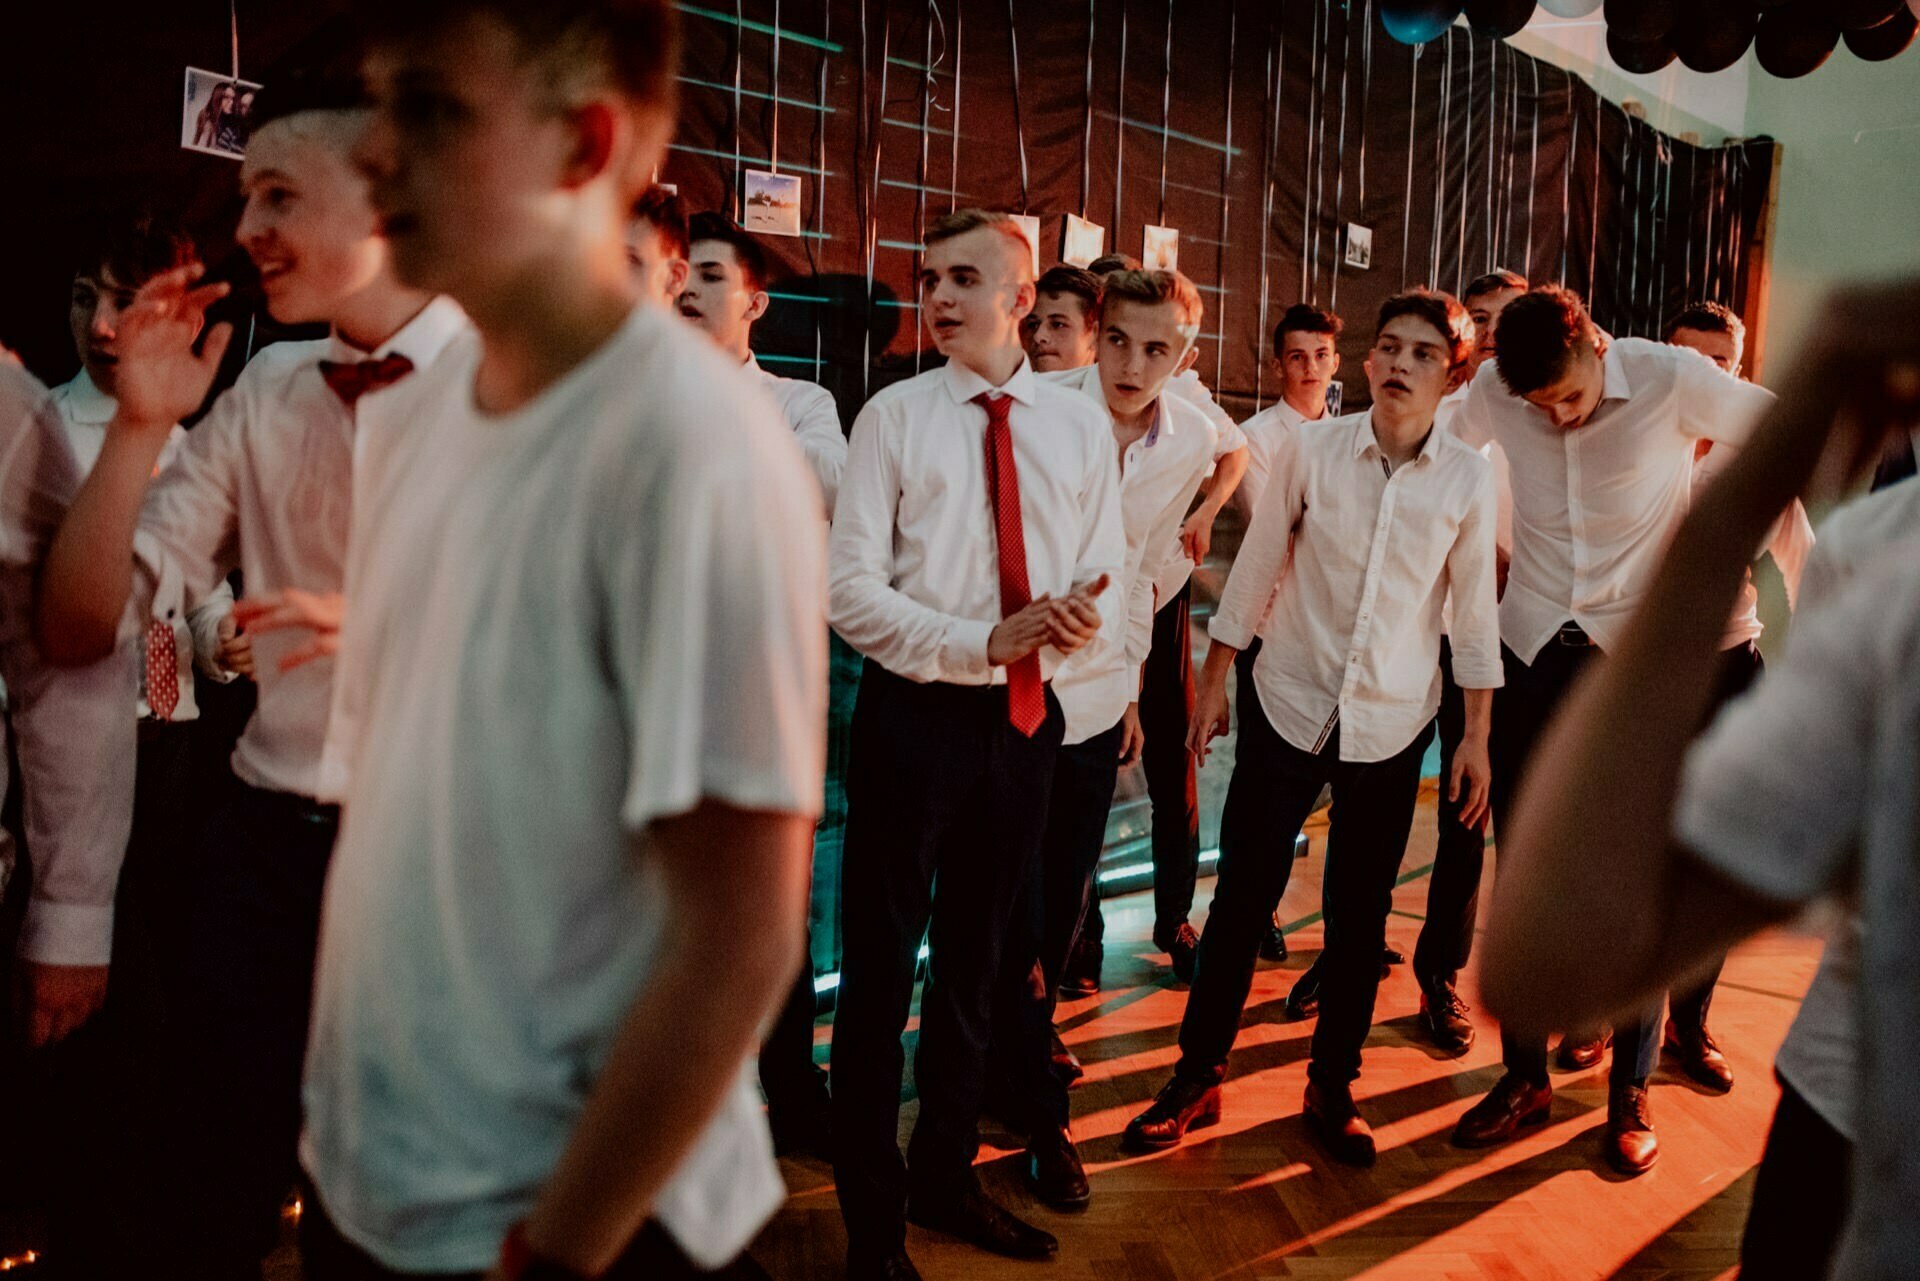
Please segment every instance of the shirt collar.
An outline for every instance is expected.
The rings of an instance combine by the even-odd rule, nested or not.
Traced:
[[[385,342],[372,352],[359,351],[341,338],[337,332],[330,334],[325,359],[342,363],[356,363],[367,360],[377,360],[396,353],[411,361],[415,370],[423,369],[432,363],[468,324],[464,311],[450,298],[440,296],[435,298]]]
[[[1356,458],[1364,457],[1369,450],[1379,452],[1377,439],[1373,429],[1373,414],[1371,410],[1354,416],[1355,423],[1351,454]],[[1439,447],[1440,431],[1436,423],[1429,431],[1413,462],[1434,458]]]
[[[751,351],[743,363],[742,369],[751,375],[760,376],[766,373],[759,364],[755,355]]]
[[[1037,378],[1025,356],[1013,375],[1000,387],[994,387],[981,375],[951,360],[943,368],[944,384],[956,404],[965,404],[984,392],[996,392],[1010,396],[1021,405],[1032,406],[1035,402]]]
[[[1619,355],[1617,345],[1610,342],[1606,352],[1602,358],[1603,374],[1603,387],[1602,400],[1629,400],[1634,393],[1623,362]]]
[[[92,425],[102,425],[111,422],[117,408],[117,401],[99,389],[83,367],[76,376],[61,389],[66,414],[73,422]]]

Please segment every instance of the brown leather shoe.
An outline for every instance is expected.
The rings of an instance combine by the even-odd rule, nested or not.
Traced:
[[[1591,1038],[1578,1034],[1570,1034],[1563,1036],[1555,1055],[1556,1066],[1566,1071],[1585,1071],[1597,1065],[1612,1042],[1613,1036],[1610,1030],[1601,1036]]]
[[[989,1252],[1016,1259],[1039,1260],[1049,1258],[1057,1253],[1058,1243],[1052,1235],[1025,1222],[1000,1205],[975,1186],[955,1196],[931,1201],[910,1197],[907,1216],[910,1223],[957,1237]]]
[[[1056,1075],[1070,1087],[1078,1084],[1085,1075],[1084,1067],[1056,1031],[1051,1035],[1050,1062]]]
[[[1648,1090],[1644,1087],[1625,1086],[1610,1091],[1607,1123],[1604,1140],[1605,1155],[1610,1165],[1622,1174],[1635,1175],[1644,1173],[1655,1164],[1659,1153],[1658,1140],[1652,1126]]]
[[[1540,1124],[1547,1120],[1553,1092],[1550,1085],[1536,1085],[1508,1072],[1502,1077],[1482,1100],[1461,1117],[1452,1136],[1453,1145],[1465,1148],[1489,1147],[1509,1141],[1525,1126]]]
[[[1665,1047],[1674,1054],[1683,1069],[1690,1078],[1712,1092],[1727,1093],[1734,1087],[1734,1073],[1710,1032],[1703,1027],[1685,1035],[1671,1017],[1666,1022],[1664,1034]]]
[[[1221,1091],[1217,1085],[1183,1079],[1176,1076],[1164,1086],[1148,1109],[1130,1121],[1123,1135],[1123,1146],[1133,1150],[1156,1150],[1174,1146],[1182,1140],[1189,1129],[1206,1127],[1218,1122],[1221,1114]]]
[[[1026,1171],[1029,1184],[1040,1201],[1055,1209],[1080,1209],[1090,1202],[1090,1187],[1080,1158],[1069,1134],[1062,1128],[1047,1126],[1036,1130],[1029,1140]]]
[[[1375,1165],[1376,1147],[1372,1130],[1358,1111],[1348,1086],[1324,1086],[1311,1080],[1306,1087],[1304,1102],[1306,1118],[1313,1133],[1335,1158],[1345,1164],[1366,1168]]]

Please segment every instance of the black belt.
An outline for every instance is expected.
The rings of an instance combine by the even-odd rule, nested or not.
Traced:
[[[1553,638],[1555,642],[1563,646],[1583,648],[1596,646],[1596,642],[1576,623],[1570,621],[1561,625]]]

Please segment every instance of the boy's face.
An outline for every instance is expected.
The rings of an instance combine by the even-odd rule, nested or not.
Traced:
[[[1392,407],[1395,412],[1431,418],[1454,382],[1451,338],[1425,319],[1410,315],[1395,316],[1380,330],[1365,366],[1375,404]]]
[[[671,310],[685,287],[689,277],[689,263],[670,250],[666,239],[651,222],[636,218],[629,221],[626,239],[628,261],[636,288],[643,301]]]
[[[1565,373],[1559,380],[1522,398],[1543,411],[1558,429],[1570,431],[1581,427],[1591,418],[1603,397],[1605,380],[1602,358],[1605,350],[1586,340],[1576,344]]]
[[[1699,330],[1683,327],[1675,330],[1669,340],[1671,344],[1691,349],[1705,356],[1726,373],[1738,377],[1743,357],[1742,342],[1730,333]]]
[[[734,350],[746,343],[751,326],[768,308],[768,294],[751,287],[742,271],[733,246],[720,240],[706,240],[693,242],[690,276],[678,302],[680,313],[716,340],[724,349]]]
[[[1477,374],[1481,365],[1494,356],[1494,333],[1497,320],[1507,305],[1523,295],[1524,291],[1516,288],[1504,288],[1490,293],[1477,295],[1465,302],[1475,327],[1475,341],[1469,357],[1470,374]]]
[[[1018,342],[1020,321],[1031,311],[1034,300],[1033,284],[1023,277],[1031,262],[1024,244],[991,227],[979,227],[927,247],[921,273],[923,315],[937,350],[948,359],[977,370]]]
[[[104,265],[94,271],[75,276],[69,312],[70,331],[76,350],[91,380],[105,395],[114,396],[118,357],[116,346],[119,315],[132,301],[135,291],[129,284],[121,282]]]
[[[1124,299],[1112,299],[1106,304],[1100,324],[1097,360],[1102,388],[1110,411],[1117,416],[1131,416],[1149,409],[1169,379],[1178,372],[1191,346],[1190,332],[1181,329],[1178,305],[1171,300],[1151,305]]]
[[[1327,389],[1340,363],[1333,335],[1289,330],[1283,337],[1279,360],[1281,371],[1283,397],[1289,401],[1324,404]]]
[[[1023,341],[1036,372],[1048,372],[1079,368],[1095,362],[1098,331],[1084,301],[1073,294],[1045,292],[1039,294],[1033,309],[1023,322]]]
[[[378,230],[365,179],[351,164],[351,150],[364,120],[363,112],[306,112],[270,121],[252,137],[241,171],[241,190],[246,204],[235,237],[257,266],[268,309],[275,320],[289,324],[332,322],[344,302],[372,283],[384,268],[387,250]]]

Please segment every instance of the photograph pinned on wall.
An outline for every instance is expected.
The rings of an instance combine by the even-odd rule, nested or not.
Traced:
[[[260,84],[188,66],[185,70],[180,136],[181,148],[237,160],[244,157],[252,108]]]
[[[1071,265],[1084,268],[1105,253],[1106,228],[1074,214],[1067,214],[1065,220],[1063,236],[1062,260]]]
[[[1344,261],[1347,266],[1362,270],[1370,269],[1373,244],[1372,228],[1350,223],[1346,226],[1346,243]]]
[[[1175,228],[1152,225],[1146,225],[1143,236],[1142,265],[1146,270],[1178,271],[1179,233]]]
[[[1329,383],[1325,395],[1328,417],[1340,417],[1342,408],[1344,389],[1341,383],[1336,380]]]
[[[744,174],[745,187],[742,226],[749,232],[778,235],[797,236],[801,234],[801,181],[798,176],[780,175],[758,170],[747,170]]]
[[[1036,277],[1040,274],[1040,253],[1039,249],[1040,233],[1040,220],[1038,216],[1018,214],[1012,216],[1028,240],[1032,255],[1033,272]]]

